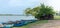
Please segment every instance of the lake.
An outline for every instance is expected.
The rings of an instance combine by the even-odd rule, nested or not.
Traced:
[[[11,21],[22,20],[27,20],[36,19],[32,16],[0,16],[0,23],[5,22]]]

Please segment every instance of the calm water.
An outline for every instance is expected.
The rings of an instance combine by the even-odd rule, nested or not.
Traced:
[[[27,20],[36,19],[32,16],[0,16],[0,23],[5,22],[12,21],[21,20],[25,19],[23,20]]]

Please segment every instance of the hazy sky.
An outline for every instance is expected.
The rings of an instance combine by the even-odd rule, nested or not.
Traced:
[[[60,0],[0,0],[0,14],[23,14],[24,10],[29,7],[34,7],[40,4],[41,3],[45,3],[47,5],[53,6],[55,10],[59,11],[60,7]]]
[[[0,14],[22,14],[24,10],[25,9],[29,7],[33,7],[37,5],[39,5],[40,1],[39,3],[39,0],[0,0]]]
[[[47,4],[48,2],[48,6],[49,5],[53,7],[55,11],[60,11],[60,0],[48,0]]]

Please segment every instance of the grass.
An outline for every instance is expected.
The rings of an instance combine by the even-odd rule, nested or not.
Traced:
[[[30,26],[23,26],[21,27],[12,27],[15,28],[28,28]]]
[[[56,20],[60,20],[60,16],[54,16],[55,21]]]

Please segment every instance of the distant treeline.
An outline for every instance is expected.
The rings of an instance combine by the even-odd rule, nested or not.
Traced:
[[[22,14],[0,14],[0,16],[27,16],[23,14]],[[32,15],[27,15],[29,16],[30,16]]]
[[[15,14],[0,14],[0,16],[23,16],[25,15]]]

